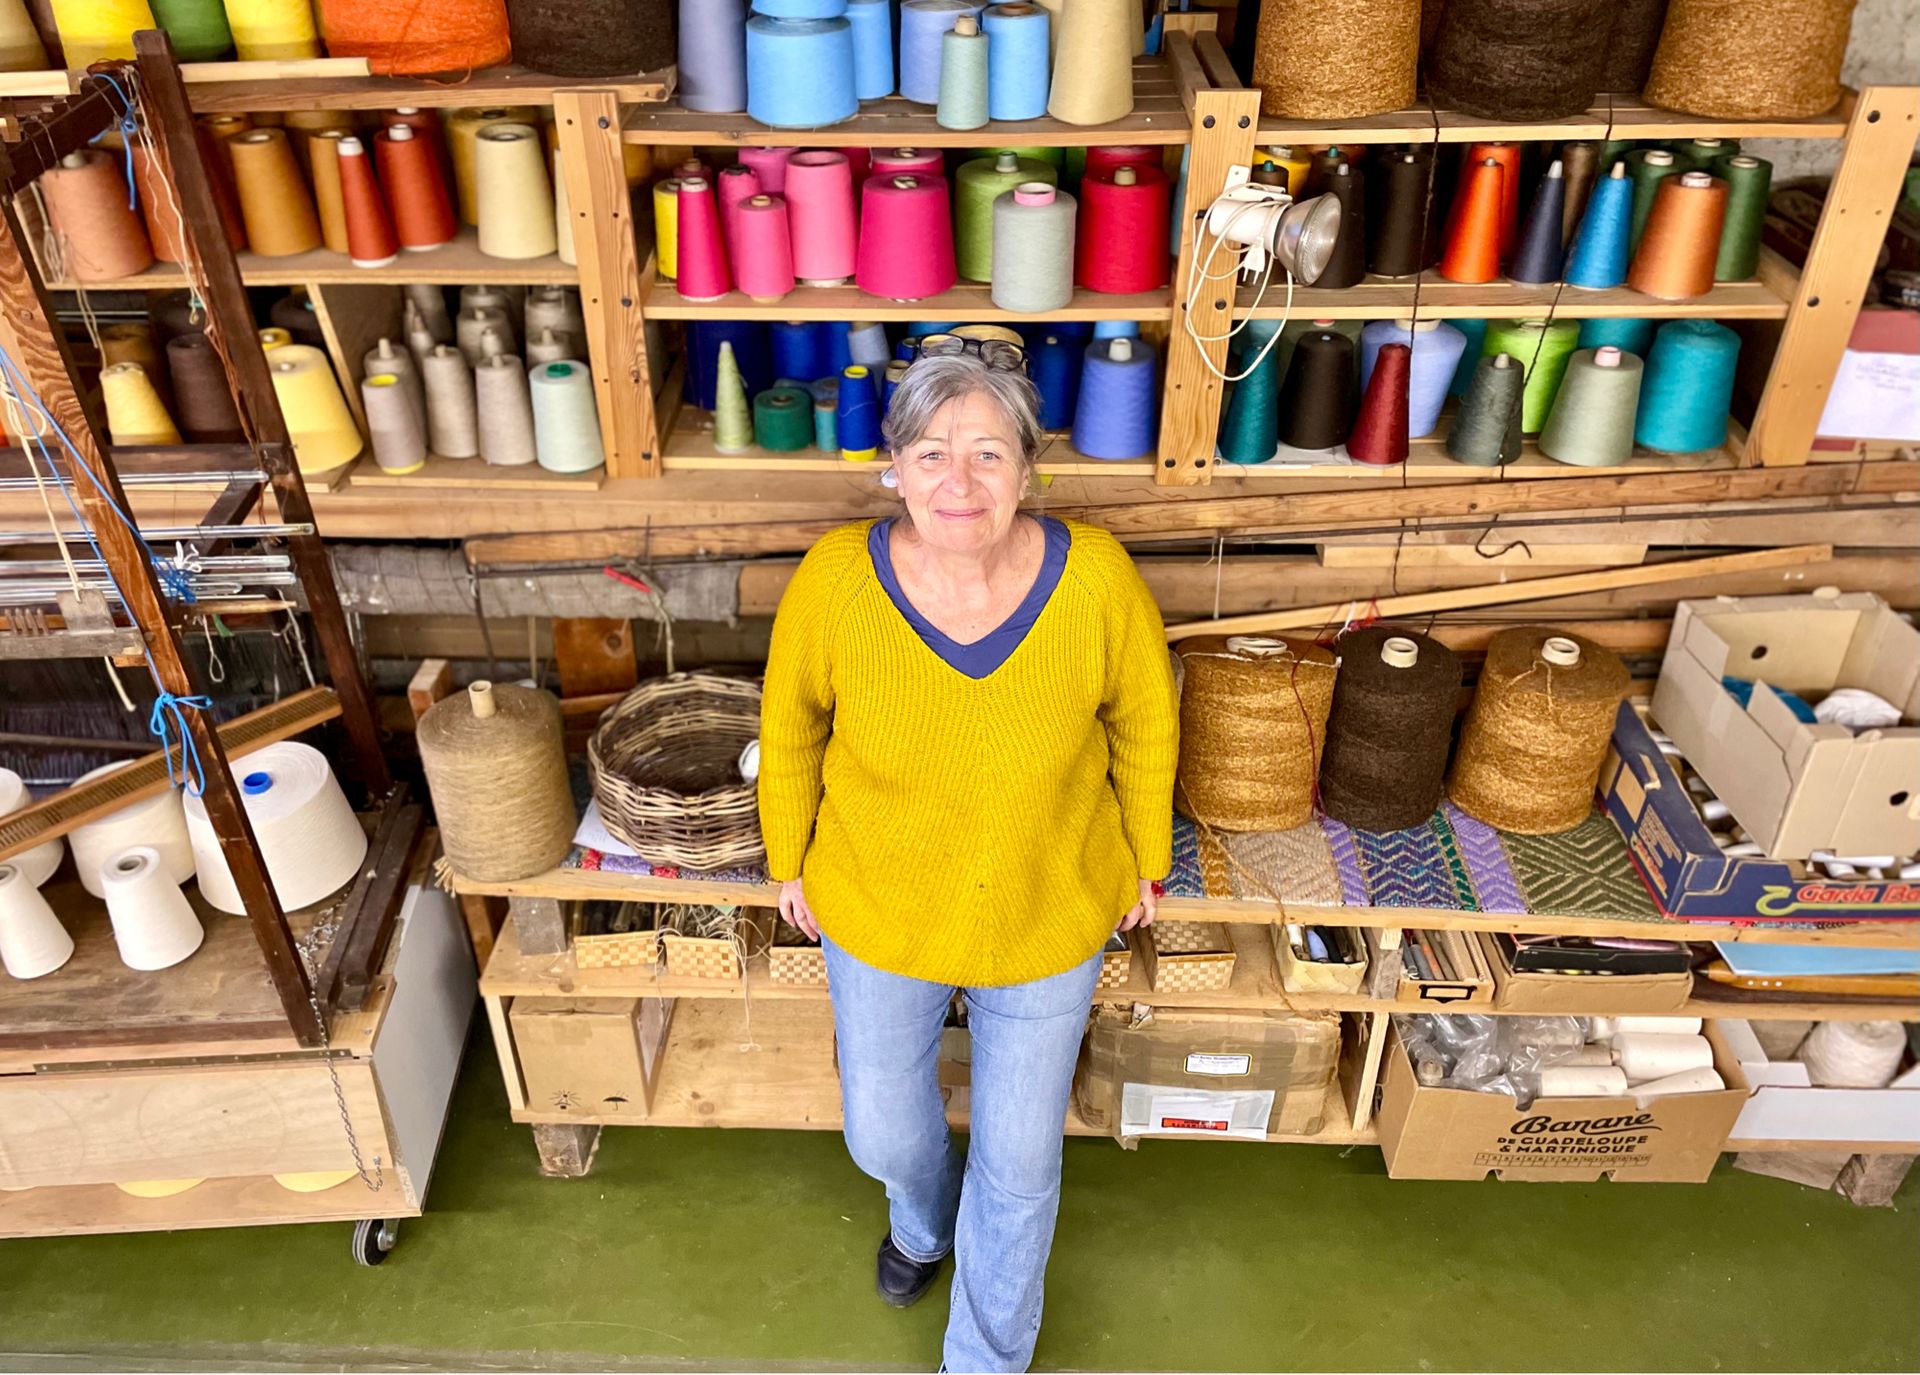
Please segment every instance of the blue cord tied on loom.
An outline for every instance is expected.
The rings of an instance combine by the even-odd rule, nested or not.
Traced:
[[[115,77],[106,72],[92,74],[110,85],[121,102],[122,112],[113,130],[102,130],[92,141],[97,142],[111,132],[117,132],[121,135],[123,164],[128,193],[128,209],[133,210],[138,208],[133,152],[133,146],[140,133],[133,100]]]
[[[212,700],[204,695],[178,696],[161,688],[153,704],[148,721],[149,732],[159,742],[167,768],[170,786],[186,788],[193,796],[203,795],[205,787],[204,767],[184,717],[184,709],[205,710],[211,708]],[[177,777],[171,748],[177,739],[180,750],[180,766]]]

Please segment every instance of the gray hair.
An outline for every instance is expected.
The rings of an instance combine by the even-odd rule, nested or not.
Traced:
[[[969,395],[982,394],[995,401],[1013,426],[1020,444],[1022,469],[1030,476],[1036,462],[1044,435],[1039,416],[1040,399],[1038,390],[1024,372],[995,369],[969,353],[920,359],[908,369],[895,391],[883,421],[883,436],[888,451],[896,453],[922,439],[941,406]]]

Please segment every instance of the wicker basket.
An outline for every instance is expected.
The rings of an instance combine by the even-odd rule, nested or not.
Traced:
[[[650,967],[658,963],[660,933],[652,930],[603,935],[583,935],[575,938],[575,962],[578,969]]]
[[[1236,961],[1234,947],[1226,926],[1220,923],[1160,921],[1144,929],[1145,939],[1137,944],[1145,964],[1149,986],[1157,994],[1221,991],[1230,985]]]
[[[758,825],[755,784],[741,780],[737,761],[744,747],[758,737],[761,690],[758,682],[694,671],[651,680],[635,688],[603,716],[587,747],[594,795],[607,831],[652,862],[705,870],[760,862],[765,855]]]
[[[660,938],[667,974],[674,977],[738,980],[743,976],[743,955],[750,958],[766,946],[766,933],[754,917],[743,911],[736,914],[734,937],[688,934],[684,929],[698,908],[670,908],[663,917],[663,930]]]
[[[768,964],[770,977],[773,982],[799,986],[826,987],[828,982],[824,953],[818,945],[775,945],[768,952]]]
[[[1126,988],[1131,979],[1132,965],[1132,952],[1123,937],[1116,936],[1110,940],[1108,947],[1102,953],[1102,960],[1096,984],[1096,991]]]

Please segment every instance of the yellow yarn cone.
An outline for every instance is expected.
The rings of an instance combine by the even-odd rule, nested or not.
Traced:
[[[116,1187],[123,1192],[135,1197],[149,1199],[160,1199],[186,1192],[204,1182],[204,1178],[153,1180],[117,1182]]]
[[[100,375],[111,443],[117,446],[181,444],[182,438],[144,367],[138,363],[122,362],[103,368]]]
[[[360,455],[363,439],[337,383],[328,357],[323,351],[306,345],[286,344],[272,350],[268,359],[274,385],[295,450],[296,460],[303,474],[315,474],[334,470]]]
[[[147,0],[52,0],[54,19],[64,53],[65,66],[70,69],[82,69],[101,60],[133,57],[132,34],[137,30],[157,27]]]
[[[273,1179],[284,1188],[297,1193],[319,1193],[355,1178],[355,1172],[350,1170],[274,1174]]]
[[[238,56],[243,61],[270,60],[295,60],[321,57],[322,52],[315,25],[312,0],[225,0],[225,8]]]

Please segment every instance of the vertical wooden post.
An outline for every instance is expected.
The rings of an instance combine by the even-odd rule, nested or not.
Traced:
[[[234,256],[230,251],[193,134],[194,121],[167,35],[156,28],[135,35],[143,103],[163,172],[174,189],[205,276],[206,333],[226,361],[238,386],[238,398],[273,492],[281,521],[310,526],[315,520]],[[349,633],[326,552],[317,533],[289,537],[289,554],[300,579],[331,682],[342,703],[344,724],[353,753],[353,774],[375,797],[386,794],[392,782],[381,745],[373,700]]]
[[[1920,88],[1883,86],[1863,89],[1856,98],[1843,150],[1751,427],[1744,460],[1770,466],[1807,464],[1831,386],[1858,313],[1920,129]]]
[[[141,543],[115,510],[130,510],[125,493],[74,387],[75,364],[64,338],[50,325],[55,313],[37,276],[30,271],[11,185],[0,196],[0,341],[73,447],[50,443],[84,509],[88,524],[133,620],[142,632],[154,676],[163,690],[183,699],[205,691],[190,672],[167,616],[167,607]],[[275,897],[217,732],[207,715],[188,707],[180,712],[188,740],[200,761],[206,809],[294,1035],[303,1046],[321,1045],[325,1034],[310,997],[310,986],[290,931]]]
[[[1155,478],[1160,485],[1196,485],[1210,482],[1224,385],[1217,374],[1225,369],[1228,346],[1225,337],[1233,321],[1237,280],[1215,276],[1196,284],[1191,299],[1187,288],[1195,259],[1204,259],[1213,239],[1201,231],[1199,218],[1224,189],[1230,167],[1251,164],[1260,110],[1260,92],[1239,86],[1222,58],[1218,70],[1204,72],[1197,50],[1203,44],[1220,51],[1213,34],[1167,34],[1169,56],[1191,96],[1192,134],[1186,153],[1186,191],[1172,291],[1173,310]],[[1216,254],[1214,272],[1230,257]]]
[[[614,93],[603,90],[564,90],[555,92],[555,119],[559,134],[560,169],[566,183],[594,383],[610,477],[658,477],[662,471],[656,439],[652,386],[645,342],[641,273],[622,148],[619,106]]]

